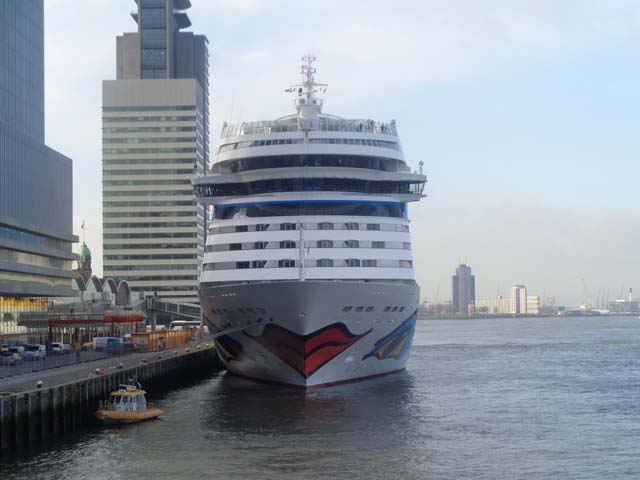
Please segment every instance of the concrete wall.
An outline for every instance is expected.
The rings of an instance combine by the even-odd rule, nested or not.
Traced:
[[[220,369],[212,342],[209,348],[174,357],[170,351],[161,352],[162,360],[136,366],[89,378],[85,378],[69,383],[10,395],[0,396],[0,453],[10,451],[20,450],[39,443],[56,438],[84,427],[98,424],[95,417],[100,401],[108,399],[111,391],[133,378],[142,383],[147,391],[151,383],[167,385],[167,379],[181,375],[186,371],[203,373]]]

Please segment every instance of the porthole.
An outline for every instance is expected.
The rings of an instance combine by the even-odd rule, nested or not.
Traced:
[[[347,306],[343,307],[342,311],[345,312],[349,312],[351,311],[353,307],[351,306]]]

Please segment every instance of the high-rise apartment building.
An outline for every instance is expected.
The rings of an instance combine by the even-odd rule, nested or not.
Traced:
[[[527,314],[527,288],[523,285],[514,285],[511,289],[511,313],[516,315]]]
[[[72,243],[79,240],[72,232],[72,161],[44,144],[44,13],[43,0],[1,0],[0,5],[0,339],[25,335],[26,331],[20,317],[25,314],[45,311],[51,297],[74,295],[72,288],[72,262],[76,257],[72,252]]]
[[[206,222],[204,207],[196,203],[191,179],[206,172],[209,153],[208,44],[207,37],[180,30],[191,25],[185,10],[191,6],[189,0],[136,0],[137,10],[132,15],[138,26],[138,32],[124,34],[117,38],[117,80],[103,81],[103,255],[104,275],[127,280],[132,291],[172,298],[195,299],[204,250]]]
[[[473,275],[469,266],[462,264],[457,267],[456,272],[452,279],[453,297],[453,303],[454,313],[465,315],[472,313],[475,303],[475,276]]]

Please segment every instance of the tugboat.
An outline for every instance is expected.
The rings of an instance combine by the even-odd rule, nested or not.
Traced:
[[[99,409],[96,413],[97,418],[106,425],[134,423],[156,418],[161,416],[163,412],[161,409],[154,407],[152,403],[147,403],[145,395],[147,393],[142,389],[140,383],[134,384],[120,385],[120,388],[110,393],[111,401],[100,401]]]

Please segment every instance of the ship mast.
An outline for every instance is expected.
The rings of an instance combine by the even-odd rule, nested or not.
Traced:
[[[297,97],[294,102],[296,106],[297,113],[300,126],[303,130],[308,130],[312,129],[314,121],[322,112],[323,99],[316,96],[317,93],[322,93],[326,92],[327,84],[316,83],[315,78],[316,69],[312,63],[316,61],[316,57],[312,55],[304,55],[302,59],[301,71],[302,83],[298,84],[292,85],[285,91],[297,93]]]

